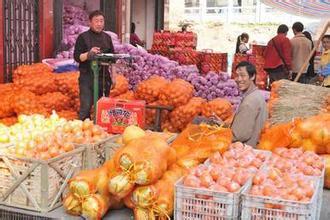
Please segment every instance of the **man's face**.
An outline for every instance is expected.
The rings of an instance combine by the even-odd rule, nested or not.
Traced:
[[[245,92],[250,86],[253,82],[254,76],[253,78],[249,78],[249,75],[246,69],[246,67],[240,67],[236,70],[237,76],[235,79],[236,82],[240,91]]]
[[[90,28],[94,31],[98,33],[101,33],[99,32],[103,31],[104,27],[104,17],[101,15],[97,15],[99,16],[94,16],[90,21]]]
[[[322,44],[325,50],[329,50],[330,48],[330,38],[325,38],[322,40]]]

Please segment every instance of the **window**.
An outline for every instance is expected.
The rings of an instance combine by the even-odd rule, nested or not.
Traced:
[[[200,1],[198,0],[185,0],[185,6],[186,8],[195,7],[199,7],[200,5]]]
[[[209,7],[224,7],[228,6],[228,1],[226,0],[207,0],[206,2],[206,6]]]

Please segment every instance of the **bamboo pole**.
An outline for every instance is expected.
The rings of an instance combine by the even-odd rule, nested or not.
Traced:
[[[303,70],[306,68],[309,63],[309,61],[312,57],[314,54],[316,50],[319,46],[321,42],[323,37],[327,31],[330,26],[330,21],[328,21],[325,25],[323,31],[318,40],[316,44],[310,53],[308,57],[304,62],[297,75],[295,79],[294,78],[294,82],[297,82],[302,74]]]

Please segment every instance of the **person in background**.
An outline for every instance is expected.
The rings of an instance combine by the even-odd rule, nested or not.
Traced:
[[[134,45],[133,46],[137,47],[137,45],[138,45],[142,47],[144,46],[144,42],[141,40],[140,39],[136,33],[135,32],[136,26],[134,22],[132,22],[131,25],[130,41],[130,44]]]
[[[247,45],[247,44],[249,40],[249,36],[247,33],[243,33],[237,37],[236,48],[235,54],[236,53],[246,54],[248,52],[249,48]]]
[[[256,147],[261,131],[268,116],[266,103],[262,94],[257,88],[255,84],[256,74],[256,70],[255,66],[248,62],[244,61],[236,65],[236,70],[237,76],[235,80],[239,88],[243,95],[242,101],[238,108],[233,120],[231,127],[233,134],[233,142],[239,141],[243,143],[247,144],[253,147]]]
[[[265,62],[264,67],[265,71],[267,72],[269,77],[270,85],[275,81],[283,79],[288,79],[290,74],[291,68],[291,45],[290,40],[286,37],[289,29],[287,25],[281,24],[277,30],[277,35],[269,41],[265,50],[264,53]]]
[[[323,86],[328,87],[330,87],[330,35],[324,35],[322,39],[322,45],[324,49],[324,51],[321,56],[320,65],[321,65],[320,69],[320,73],[321,77],[323,80]]]
[[[315,51],[309,62],[309,65],[307,71],[306,78],[307,76],[307,81],[309,81],[317,75],[315,72],[314,67],[314,61],[316,53]],[[307,39],[309,39],[311,43],[312,47],[313,50],[314,46],[314,45],[311,34],[308,31],[304,31],[303,33]]]
[[[188,24],[184,24],[183,26],[182,24],[181,31],[183,33],[184,33],[188,31],[187,28],[188,30],[189,25]]]
[[[103,31],[104,27],[104,14],[100,11],[97,10],[92,12],[89,16],[90,29],[80,34],[77,39],[75,44],[74,53],[74,57],[75,61],[79,63],[79,69],[80,73],[79,80],[80,103],[79,118],[81,120],[85,120],[86,118],[90,118],[90,112],[93,102],[93,73],[91,67],[91,60],[93,60],[96,54],[103,53],[114,53],[114,49],[111,37]],[[103,71],[100,70],[99,85],[99,98],[101,97],[104,91],[105,94],[109,94],[112,85],[114,85],[114,81],[108,70],[105,71],[105,75],[103,77]]]
[[[292,80],[294,80],[306,60],[310,54],[312,50],[312,45],[309,39],[305,37],[306,36],[302,33],[304,29],[303,23],[299,22],[295,22],[292,27],[293,32],[295,36],[290,40],[292,48],[291,56],[292,58]],[[298,82],[303,83],[308,83],[307,73],[308,67],[307,65],[303,70]]]

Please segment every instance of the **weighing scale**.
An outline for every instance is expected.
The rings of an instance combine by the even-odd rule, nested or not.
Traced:
[[[96,115],[98,97],[99,93],[99,71],[101,66],[103,73],[103,96],[105,96],[104,91],[105,93],[105,85],[104,87],[105,80],[106,68],[112,68],[112,64],[116,63],[117,60],[124,60],[128,62],[130,66],[134,57],[128,54],[121,54],[103,53],[99,53],[101,54],[96,54],[92,61],[91,62],[91,68],[93,72],[93,94],[94,114]],[[96,121],[96,117],[94,117],[94,122]]]

